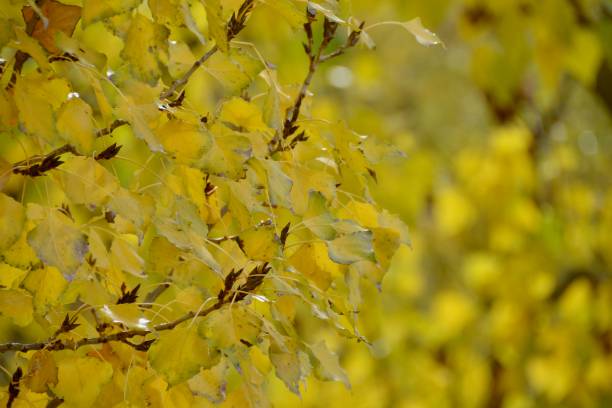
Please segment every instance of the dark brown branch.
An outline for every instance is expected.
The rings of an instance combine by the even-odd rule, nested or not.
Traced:
[[[154,332],[164,331],[173,329],[180,324],[195,317],[203,317],[220,308],[228,302],[217,302],[212,306],[198,313],[190,312],[179,318],[171,322],[156,325],[151,330],[140,329],[128,330],[100,336],[96,337],[86,338],[77,341],[67,340],[57,340],[50,342],[26,343],[8,343],[0,344],[0,353],[10,351],[19,351],[24,352],[32,350],[38,350],[45,349],[50,351],[67,349],[74,350],[84,346],[102,344],[114,341],[122,341],[139,336],[143,337]]]
[[[65,144],[44,155],[34,155],[28,158],[13,164],[12,167],[12,172],[16,174],[20,174],[32,177],[42,176],[48,171],[58,167],[64,162],[60,160],[60,156],[66,153],[70,153],[76,156],[83,156],[77,151],[75,147],[70,144]],[[116,156],[121,148],[121,146],[114,143],[94,157],[95,160],[109,160]],[[121,123],[116,126],[120,126],[126,123]]]
[[[314,50],[314,45],[312,28],[312,24],[315,20],[316,15],[307,7],[307,21],[304,25],[304,29],[307,38],[307,42],[303,44],[304,48],[309,60],[309,65],[308,72],[303,82],[293,105],[287,109],[283,126],[282,135],[282,140],[278,136],[273,139],[270,145],[270,153],[272,154],[279,151],[295,147],[296,144],[307,139],[303,132],[294,137],[288,146],[284,146],[283,142],[295,133],[298,128],[296,124],[299,116],[302,105],[319,64],[325,62],[343,54],[349,48],[355,46],[358,42],[364,23],[350,33],[343,45],[329,54],[323,54],[323,53],[335,37],[338,24],[335,22],[325,18],[323,28],[323,36],[317,51]]]
[[[12,173],[25,175],[33,177],[42,176],[45,172],[57,167],[63,163],[59,158],[62,154],[70,152],[74,154],[78,154],[75,148],[71,144],[66,144],[44,155],[35,155],[12,165]]]

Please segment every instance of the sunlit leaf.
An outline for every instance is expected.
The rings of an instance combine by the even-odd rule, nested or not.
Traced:
[[[108,363],[95,357],[82,357],[75,356],[68,357],[57,362],[58,375],[57,384],[51,388],[55,394],[63,399],[65,404],[72,407],[91,406],[98,396],[103,386],[111,379],[113,371],[112,366]]]
[[[437,35],[426,28],[422,24],[421,19],[418,17],[407,22],[401,23],[402,27],[403,27],[415,36],[416,40],[421,44],[426,46],[442,44],[441,40],[439,39]]]

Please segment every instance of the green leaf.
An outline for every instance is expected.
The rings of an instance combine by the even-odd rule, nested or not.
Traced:
[[[443,44],[436,34],[432,32],[423,26],[420,18],[418,17],[407,22],[401,23],[402,27],[403,27],[415,36],[416,40],[421,44],[427,46]]]
[[[284,382],[288,389],[297,395],[300,395],[299,386],[300,381],[307,375],[307,371],[302,367],[305,360],[301,356],[303,353],[298,350],[295,340],[292,339],[284,343],[283,347],[279,346],[273,340],[270,346],[269,353],[270,360],[275,368],[276,376]]]
[[[313,356],[315,357],[317,361],[316,372],[319,377],[325,380],[329,380],[342,382],[348,390],[351,388],[349,380],[345,372],[340,365],[338,360],[338,356],[327,348],[324,340],[321,341],[312,346],[309,346]]]
[[[352,263],[364,260],[374,260],[373,239],[373,234],[369,231],[360,231],[337,238],[327,243],[329,256],[334,262],[341,264],[352,264]]]
[[[264,169],[266,176],[266,180],[270,203],[273,206],[282,206],[286,208],[291,208],[290,194],[293,183],[292,181],[283,170],[279,162],[272,160],[259,160],[258,162]]]

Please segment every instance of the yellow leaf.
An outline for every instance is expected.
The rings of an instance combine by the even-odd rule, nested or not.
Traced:
[[[269,350],[269,356],[272,363],[274,365],[276,376],[282,380],[289,389],[296,394],[299,395],[299,383],[305,373],[302,369],[302,362],[300,358],[300,354],[295,343],[295,340],[291,339],[291,341],[285,342],[285,347],[280,347],[273,341]]]
[[[153,22],[138,12],[132,19],[130,26],[125,39],[125,45],[121,54],[125,60],[129,62],[135,75],[146,82],[152,84],[156,83],[161,74],[160,67],[160,56],[167,58],[167,40],[169,32],[166,27]]]
[[[11,318],[16,325],[21,326],[27,326],[32,322],[33,316],[32,296],[29,293],[22,289],[0,289],[0,314]]]
[[[68,217],[56,210],[47,208],[44,217],[28,235],[28,242],[37,254],[38,258],[46,264],[57,267],[66,277],[72,276],[83,261],[88,249],[87,239]]]
[[[256,105],[241,98],[234,97],[224,104],[219,119],[225,121],[234,126],[245,129],[248,131],[267,130],[269,129],[263,121],[261,110]]]
[[[130,329],[139,329],[148,330],[149,326],[150,320],[143,316],[143,311],[139,308],[137,304],[118,304],[114,305],[104,305],[100,310],[101,314],[109,319],[114,323],[119,323]]]
[[[306,23],[306,14],[304,11],[304,7],[302,7],[294,0],[264,0],[263,3],[265,4],[283,17],[290,25],[294,29],[301,29],[304,23]]]
[[[329,287],[333,275],[337,273],[339,266],[329,259],[326,248],[324,243],[310,243],[301,246],[289,259],[289,263],[306,277],[317,285],[320,289],[325,290]]]
[[[56,364],[52,356],[52,353],[46,350],[41,350],[34,353],[28,364],[28,369],[27,373],[24,377],[24,382],[31,391],[42,393],[47,392],[49,385],[56,385],[58,380],[58,372]]]
[[[196,329],[181,326],[169,331],[161,332],[158,339],[151,347],[149,351],[149,360],[152,367],[167,380],[170,385],[176,385],[192,377],[199,372],[201,368],[209,368],[216,364],[218,360],[219,354],[210,348],[207,342],[198,335]]]
[[[149,0],[148,5],[154,18],[159,24],[163,24],[169,26],[179,27],[183,24],[183,20],[181,17],[181,6],[179,0]]]
[[[42,69],[47,70],[51,67],[47,59],[47,54],[38,42],[27,34],[21,27],[15,26],[14,28],[16,35],[16,40],[9,45],[31,56]]]
[[[10,197],[0,192],[0,251],[7,249],[15,243],[21,235],[25,220],[25,210],[21,204]]]
[[[124,271],[138,277],[143,277],[144,260],[138,254],[136,245],[130,243],[128,240],[121,237],[118,237],[113,240],[110,251],[111,261],[116,268]]]
[[[106,0],[102,1],[98,0],[84,0],[82,13],[83,23],[85,26],[101,19],[105,19],[132,9],[138,6],[142,2],[139,0]]]
[[[2,89],[0,91],[0,130],[4,130],[15,127],[17,124],[17,110],[13,99],[6,90]],[[3,175],[0,179],[2,179],[7,176]],[[0,81],[0,86],[5,86],[1,83]],[[0,182],[0,189],[2,185]]]
[[[188,45],[184,43],[180,42],[175,43],[171,42],[169,46],[169,57],[168,68],[170,75],[174,78],[182,77],[191,67],[195,63],[196,59]]]
[[[68,198],[75,204],[84,204],[96,206],[100,206],[106,203],[109,198],[118,190],[119,186],[117,178],[91,157],[72,157],[64,163],[58,171],[60,174],[58,178]]]
[[[211,143],[211,138],[207,131],[199,126],[175,119],[173,119],[160,126],[155,132],[159,139],[165,150],[176,158],[177,163],[190,164],[194,164],[210,149]]]
[[[384,270],[388,269],[390,265],[392,257],[396,252],[400,245],[400,233],[394,229],[384,228],[372,228],[373,236],[373,246],[377,262],[381,265]]]
[[[57,362],[58,372],[58,382],[52,389],[55,394],[64,400],[64,404],[68,407],[85,407],[92,406],[99,394],[103,386],[111,379],[113,372],[112,366],[108,363],[92,357],[85,357],[71,356]]]
[[[26,274],[25,270],[14,267],[4,262],[0,262],[0,287],[10,288],[15,287],[21,282],[23,278]]]
[[[196,375],[188,380],[189,387],[195,394],[203,396],[213,403],[221,403],[224,399],[227,380],[226,380],[229,367],[225,359],[210,369],[203,369]]]
[[[53,142],[57,134],[55,123],[56,122],[54,108],[58,107],[65,101],[70,89],[64,79],[49,79],[37,73],[32,73],[25,77],[19,76],[16,83],[14,96],[16,105],[19,111],[19,120],[24,126],[28,133],[41,137],[47,142]]]
[[[232,353],[232,349],[239,347],[244,347],[244,342],[255,344],[258,336],[261,331],[261,320],[252,312],[239,305],[232,305],[223,308],[206,318],[199,327],[200,333],[208,340],[210,345],[220,349],[227,353]]]
[[[59,301],[60,297],[67,285],[67,281],[57,268],[46,266],[45,267],[32,270],[23,282],[24,287],[33,294],[34,300],[34,306],[37,313],[44,315],[47,311],[49,307],[55,305]]]
[[[228,43],[226,23],[223,17],[222,6],[220,0],[205,0],[205,7],[208,26],[209,38],[213,39],[219,49],[223,52],[228,52]]]
[[[273,228],[261,228],[257,229],[251,229],[239,235],[243,242],[243,248],[247,256],[253,260],[266,261],[270,261],[279,255],[280,245]]]
[[[231,93],[237,94],[249,85],[264,68],[260,60],[252,57],[242,51],[231,49],[227,54],[223,53],[216,53],[208,60],[204,66],[207,72],[222,84]]]
[[[293,182],[283,170],[281,163],[274,160],[267,159],[257,161],[262,165],[265,170],[270,203],[273,207],[279,205],[287,208],[291,208],[290,194]]]
[[[63,104],[58,113],[58,117],[56,125],[61,136],[69,143],[75,146],[78,151],[83,154],[89,154],[92,150],[96,132],[96,128],[93,121],[92,110],[90,106],[80,98],[72,98]]]

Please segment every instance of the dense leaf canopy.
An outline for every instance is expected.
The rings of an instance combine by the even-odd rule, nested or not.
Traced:
[[[294,394],[300,394],[308,375],[351,385],[335,354],[321,337],[304,332],[304,318],[358,342],[368,343],[357,327],[362,286],[379,286],[395,251],[409,240],[401,220],[376,205],[369,192],[376,179],[377,162],[400,155],[392,146],[349,129],[344,122],[318,119],[309,113],[311,83],[319,66],[367,40],[364,25],[349,15],[344,3],[290,0],[274,1],[21,1],[0,1],[2,65],[0,80],[0,147],[2,169],[0,201],[0,312],[2,364],[7,375],[0,400],[6,406],[204,406],[225,401],[229,406],[267,406],[266,379],[272,371]],[[305,48],[298,61],[308,70],[297,88],[280,83],[274,64],[253,43],[239,37],[255,13],[281,20]],[[440,42],[415,19],[405,27],[422,43]]]

